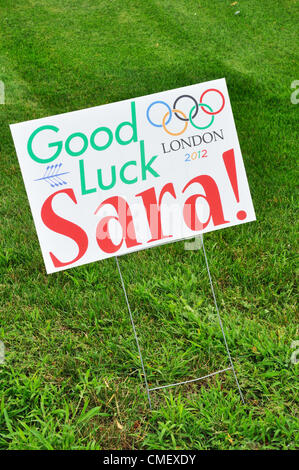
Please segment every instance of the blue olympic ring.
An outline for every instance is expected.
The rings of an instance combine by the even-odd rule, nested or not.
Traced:
[[[167,125],[170,121],[172,117],[172,111],[170,107],[166,102],[162,101],[156,101],[152,103],[151,104],[148,108],[146,113],[147,117],[148,120],[150,124],[156,127],[158,127],[160,128],[164,126],[157,124],[153,123],[149,116],[149,112],[152,106],[156,104],[162,104],[166,106],[168,110],[169,114],[169,117],[165,124]]]

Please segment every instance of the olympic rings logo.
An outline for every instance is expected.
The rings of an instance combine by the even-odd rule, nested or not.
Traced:
[[[214,123],[214,116],[220,113],[223,109],[225,105],[225,98],[221,91],[212,88],[204,91],[201,96],[199,103],[192,95],[180,95],[174,102],[172,109],[165,101],[158,100],[151,103],[148,107],[146,113],[147,119],[152,126],[164,129],[165,132],[172,136],[177,136],[183,134],[186,130],[189,122],[197,129],[203,130],[208,128]],[[211,92],[216,92],[222,97],[222,103],[219,109],[215,111],[207,104],[202,101],[205,95]],[[161,124],[155,122],[151,119],[150,114],[151,109],[158,104],[164,105],[166,107],[167,111],[163,117]],[[178,132],[171,132],[167,127],[171,120],[174,114],[180,121],[184,122],[183,129]],[[188,98],[194,103],[189,113],[188,116],[181,110],[177,108],[177,103],[184,98]],[[200,110],[211,116],[210,122],[205,126],[198,126],[194,121]]]

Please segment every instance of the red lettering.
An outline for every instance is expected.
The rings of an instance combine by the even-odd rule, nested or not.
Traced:
[[[148,243],[166,238],[172,237],[174,235],[164,235],[162,230],[161,215],[161,205],[163,197],[166,193],[170,194],[176,199],[175,191],[172,183],[168,183],[162,188],[159,199],[159,203],[157,203],[156,193],[154,188],[151,188],[136,195],[141,197],[146,211],[147,217],[148,222],[152,237],[148,242]]]
[[[200,194],[196,194],[189,197],[184,204],[183,213],[184,219],[186,224],[190,229],[195,231],[202,230],[209,224],[211,217],[215,226],[224,224],[230,222],[225,220],[220,196],[217,184],[216,183],[213,178],[207,175],[202,175],[194,178],[186,184],[182,192],[184,193],[187,188],[192,184],[197,183],[201,184],[205,192],[205,195]],[[204,223],[201,222],[198,217],[196,211],[196,200],[199,198],[203,198],[209,203],[210,212],[208,220]]]
[[[126,244],[127,248],[140,245],[137,241],[131,212],[128,204],[124,198],[114,196],[107,199],[100,204],[96,210],[95,215],[104,205],[109,204],[113,206],[119,216],[107,216],[100,220],[96,229],[96,237],[99,247],[106,253],[114,253],[120,249],[124,239]],[[112,241],[109,232],[109,222],[114,219],[118,221],[122,228],[123,236],[121,242],[116,246]]]
[[[71,261],[67,262],[63,262],[57,259],[57,257],[51,252],[49,253],[53,263],[56,268],[67,266],[79,260],[85,253],[88,247],[88,239],[87,235],[83,229],[77,225],[59,216],[53,211],[52,204],[53,198],[59,194],[65,194],[72,199],[72,201],[77,205],[77,201],[73,189],[63,189],[54,193],[47,198],[44,203],[41,210],[41,217],[45,225],[51,230],[55,232],[66,236],[72,239],[78,246],[79,251],[77,256]]]

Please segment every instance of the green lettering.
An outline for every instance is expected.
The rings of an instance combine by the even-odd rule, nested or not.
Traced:
[[[88,140],[84,133],[77,132],[70,135],[67,139],[65,143],[65,148],[68,154],[72,156],[78,156],[84,153],[86,150],[88,146]],[[73,138],[75,138],[76,137],[80,137],[83,141],[83,145],[82,149],[76,152],[77,151],[72,151],[70,148],[70,143]]]
[[[102,178],[102,170],[100,169],[97,170],[98,178],[98,183],[99,187],[103,190],[107,190],[112,188],[115,185],[116,181],[116,172],[114,164],[112,167],[111,165],[111,182],[110,184],[105,186],[103,183]]]
[[[62,141],[60,141],[48,144],[48,147],[55,147],[56,145],[57,149],[56,152],[51,157],[44,159],[45,158],[40,158],[33,153],[32,145],[34,137],[40,132],[44,130],[51,130],[58,133],[59,129],[55,126],[50,125],[46,125],[38,128],[32,133],[28,141],[27,146],[27,150],[30,157],[35,161],[43,164],[48,163],[54,160],[59,156],[62,149],[63,145]]]
[[[82,195],[90,194],[91,193],[96,192],[96,188],[86,189],[85,175],[84,168],[84,163],[83,159],[80,159],[79,161],[80,175],[81,187],[81,191]]]
[[[157,177],[161,176],[151,167],[151,166],[154,161],[158,156],[158,155],[152,157],[148,163],[146,165],[145,155],[144,142],[142,139],[140,142],[141,166],[142,174],[142,180],[146,180],[146,173],[149,172],[154,176]]]
[[[137,166],[137,162],[135,161],[130,161],[126,163],[125,163],[122,167],[120,171],[120,179],[126,184],[132,184],[137,182],[137,177],[134,178],[129,180],[124,175],[124,173],[127,167],[131,165],[136,166]]]
[[[126,121],[122,123],[120,123],[116,129],[115,134],[116,139],[119,144],[122,145],[127,145],[131,143],[132,142],[136,142],[138,141],[137,134],[137,126],[136,115],[135,102],[131,102],[131,108],[132,122]],[[131,127],[133,131],[132,136],[129,140],[125,141],[121,139],[120,134],[120,130],[125,126],[129,126]]]
[[[104,150],[110,146],[113,140],[113,134],[111,130],[109,128],[105,127],[100,127],[96,129],[95,129],[91,135],[90,140],[91,146],[96,150],[100,151]],[[108,135],[108,140],[106,144],[102,146],[98,146],[95,142],[95,139],[96,135],[100,132],[106,132]]]

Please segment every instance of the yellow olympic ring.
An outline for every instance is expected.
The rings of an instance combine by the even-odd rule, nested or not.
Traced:
[[[181,111],[177,109],[172,109],[172,112],[178,113],[182,115],[186,120],[184,127],[182,131],[177,133],[173,133],[168,130],[167,129],[165,123],[167,118],[169,114],[169,111],[167,112],[163,118],[162,125],[164,129],[169,135],[176,136],[180,135],[185,132],[186,129],[188,125],[187,116]]]

